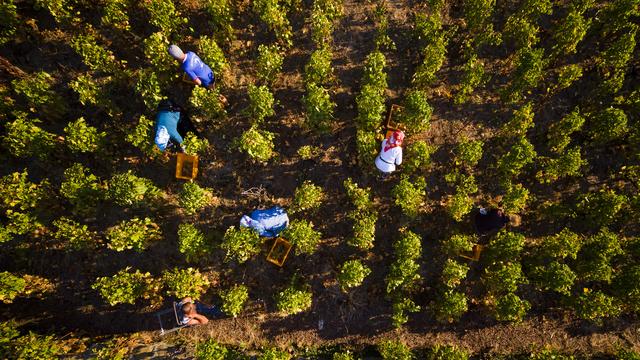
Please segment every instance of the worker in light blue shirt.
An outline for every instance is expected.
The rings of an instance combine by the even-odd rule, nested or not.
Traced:
[[[173,58],[180,62],[180,67],[189,77],[195,84],[208,88],[212,88],[215,82],[215,76],[211,68],[202,61],[195,53],[191,52],[184,53],[177,45],[170,45],[168,51]]]
[[[181,107],[170,100],[162,100],[158,107],[158,112],[156,118],[156,128],[155,143],[160,150],[164,152],[171,143],[179,149],[183,150],[181,146],[184,137],[190,132],[197,136],[200,135],[191,122],[188,116],[184,112]]]

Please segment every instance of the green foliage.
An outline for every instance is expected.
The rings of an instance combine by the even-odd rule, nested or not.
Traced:
[[[143,115],[141,115],[137,124],[133,131],[127,134],[125,140],[143,152],[146,156],[153,156],[157,154],[156,148],[154,144],[151,140],[154,136],[154,121],[148,118]]]
[[[46,72],[41,71],[25,77],[13,80],[12,85],[16,93],[25,97],[32,108],[30,110],[36,113],[36,109],[44,116],[57,118],[63,115],[67,110],[67,106],[63,99],[53,88],[55,84],[54,78]]]
[[[312,304],[312,292],[309,290],[305,290],[299,289],[292,285],[278,293],[275,298],[277,310],[282,313],[287,315],[296,314],[310,309]]]
[[[35,0],[34,8],[37,10],[43,8],[47,9],[58,23],[63,24],[69,22],[72,18],[71,11],[72,13],[73,9],[69,3],[65,0]]]
[[[9,234],[22,235],[26,235],[35,231],[42,227],[42,224],[39,223],[37,218],[33,215],[29,213],[18,212],[11,210],[7,210],[5,214],[8,221],[8,224],[4,231],[6,237],[8,233]]]
[[[145,105],[149,111],[155,111],[160,101],[164,99],[157,74],[149,68],[145,69],[141,69],[137,75],[137,81],[134,88],[135,92],[141,97]]]
[[[431,155],[439,148],[435,145],[429,145],[424,141],[421,140],[410,143],[407,147],[406,150],[406,159],[404,159],[404,166],[408,173],[412,173],[423,169],[430,165],[431,161]]]
[[[518,259],[524,247],[525,241],[525,236],[521,234],[508,231],[504,228],[492,238],[489,242],[488,256],[493,260],[513,260]]]
[[[221,74],[224,70],[228,68],[228,62],[225,57],[224,53],[215,40],[207,35],[199,37],[198,50],[198,54],[202,59],[212,70],[216,74]],[[222,77],[216,76],[216,79],[220,79]]]
[[[175,69],[176,65],[176,62],[173,57],[169,54],[167,50],[170,44],[168,38],[161,32],[155,32],[147,38],[143,40],[145,51],[145,55],[148,61],[152,66],[156,73],[167,73]]]
[[[347,351],[341,352],[337,352],[333,354],[332,359],[333,360],[355,360],[354,357],[354,356],[348,349]]]
[[[296,255],[305,254],[311,254],[316,251],[322,235],[320,232],[313,229],[313,224],[306,220],[294,219],[282,233],[282,237],[290,241],[296,247],[295,250]]]
[[[83,153],[96,151],[102,146],[106,133],[104,132],[100,132],[94,127],[88,126],[82,117],[73,122],[68,123],[64,130],[66,136],[65,141],[67,145],[72,152]]]
[[[371,272],[370,268],[362,264],[360,260],[355,259],[346,261],[341,265],[338,273],[337,278],[340,284],[342,290],[346,292],[351,288],[356,287],[361,285],[364,280]]]
[[[583,69],[580,65],[576,64],[569,64],[559,68],[558,73],[558,78],[557,82],[550,91],[555,92],[565,89],[569,87],[583,76]]]
[[[333,70],[331,65],[331,61],[333,56],[332,49],[328,46],[322,46],[311,54],[309,61],[306,65],[304,74],[307,85],[311,83],[318,85],[318,86],[325,85],[330,81],[333,76]]]
[[[580,110],[577,106],[573,111],[558,121],[551,124],[547,135],[548,139],[548,144],[551,150],[559,154],[564,152],[565,148],[569,145],[571,138],[570,136],[575,132],[579,131],[585,123],[585,119],[580,114]]]
[[[0,2],[0,23],[3,25],[0,29],[0,44],[4,44],[10,41],[14,38],[16,32],[16,28],[20,23],[18,18],[17,9],[16,5],[15,5],[12,0]]]
[[[602,35],[605,36],[619,31],[628,25],[632,16],[639,14],[638,8],[638,4],[636,0],[615,0],[607,3],[599,10],[596,16],[599,20],[600,24],[603,28]]]
[[[213,197],[210,188],[203,188],[194,182],[185,182],[183,188],[178,197],[178,201],[185,214],[190,215],[194,215],[207,206],[212,201]]]
[[[476,183],[474,175],[468,175],[458,172],[458,169],[453,172],[445,175],[445,180],[450,184],[455,184],[456,188],[456,193],[448,199],[446,206],[449,213],[456,221],[461,221],[473,208],[474,202],[471,196],[478,191],[478,187]]]
[[[303,98],[303,102],[305,106],[306,123],[309,128],[315,129],[321,132],[328,132],[331,127],[331,121],[334,117],[334,111],[337,105],[332,101],[328,90],[313,83],[307,83],[306,88],[306,93]]]
[[[554,291],[566,295],[570,295],[570,291],[576,279],[576,275],[567,264],[559,263],[558,261],[554,261],[549,264],[537,266],[532,270],[532,277],[535,281],[536,285],[541,289]]]
[[[429,352],[425,360],[469,360],[470,355],[467,351],[454,345],[435,345]]]
[[[401,208],[404,214],[410,218],[415,218],[420,212],[421,208],[425,201],[426,195],[426,182],[423,177],[419,177],[412,183],[406,176],[392,189],[391,194],[394,199],[394,203]]]
[[[15,172],[0,178],[0,202],[3,208],[17,208],[24,211],[25,210],[36,208],[41,200],[46,198],[49,184],[47,180],[43,180],[38,184],[30,182],[27,178],[29,173],[24,168],[23,172]]]
[[[620,240],[617,235],[606,228],[602,228],[598,233],[587,239],[585,243],[580,250],[578,258],[577,271],[581,278],[588,281],[601,281],[610,282],[613,274],[613,270],[610,264],[611,260],[616,256],[623,254]]]
[[[266,118],[275,115],[275,112],[273,108],[275,104],[274,96],[266,85],[256,86],[253,84],[248,84],[248,94],[250,103],[247,112],[251,116],[254,123],[261,123]]]
[[[216,36],[223,42],[232,40],[234,36],[232,27],[233,17],[233,4],[228,0],[206,0],[201,3],[209,16],[210,24],[214,29]]]
[[[143,273],[138,270],[132,272],[130,267],[126,267],[110,277],[98,277],[92,286],[92,289],[97,290],[106,302],[113,306],[119,304],[134,304],[139,299],[151,299],[155,294],[158,289],[154,279],[149,272]]]
[[[469,265],[463,264],[451,259],[446,259],[442,273],[442,280],[445,285],[450,288],[453,288],[459,285],[461,281],[465,278],[469,269]]]
[[[15,329],[17,327],[15,321],[8,321],[4,322],[0,322],[0,356],[7,358],[11,354],[13,350],[12,348],[15,344],[15,339],[20,335],[19,331]]]
[[[387,63],[386,59],[383,53],[379,51],[373,51],[366,57],[363,70],[363,74],[362,83],[372,85],[378,90],[383,91],[387,86],[387,75],[384,71],[385,66],[386,68]]]
[[[546,65],[546,61],[544,57],[544,49],[540,48],[535,49],[526,47],[517,51],[516,56],[516,66],[511,83],[506,90],[505,95],[508,100],[512,102],[520,101],[526,93],[535,88],[543,77],[544,70]]]
[[[90,26],[84,31],[77,35],[71,40],[70,45],[81,57],[85,65],[94,72],[112,74],[118,75],[122,73],[124,62],[116,60],[114,54],[104,46],[100,44],[94,30]]]
[[[294,198],[292,202],[291,211],[296,212],[314,210],[318,208],[326,198],[323,188],[312,183],[311,181],[307,180],[297,187],[294,194]]]
[[[410,348],[404,344],[398,341],[388,340],[380,342],[377,346],[377,348],[383,360],[410,360],[415,359],[413,355]]]
[[[523,211],[526,207],[529,200],[529,190],[521,184],[510,184],[508,187],[502,200],[503,210],[507,213],[515,214]]]
[[[376,133],[373,131],[368,131],[361,129],[357,129],[356,134],[356,144],[358,159],[358,163],[363,167],[370,168],[371,164],[373,164],[378,150],[378,142],[376,139]],[[382,112],[384,109],[384,105],[382,102]]]
[[[353,236],[347,239],[347,244],[363,250],[367,250],[373,248],[375,239],[375,227],[378,217],[376,213],[363,211],[353,211],[347,215],[353,222]]]
[[[222,311],[226,314],[236,317],[240,314],[244,307],[244,306],[248,299],[249,295],[247,286],[241,284],[237,284],[227,290],[221,292],[220,296],[222,300]]]
[[[291,355],[287,352],[274,348],[271,348],[264,350],[262,354],[256,359],[260,360],[289,360],[291,359]]]
[[[611,42],[608,48],[601,52],[597,59],[597,66],[603,80],[601,87],[603,91],[610,94],[614,94],[622,88],[624,82],[627,66],[632,57],[636,42],[635,36],[636,36],[638,29],[637,25],[630,23],[629,25],[616,41]]]
[[[207,242],[203,233],[191,224],[185,223],[178,226],[178,250],[184,255],[187,262],[196,262],[201,257],[206,255],[211,251],[211,247]]]
[[[162,234],[159,226],[150,219],[146,217],[142,220],[136,217],[129,220],[122,221],[120,224],[109,229],[107,233],[107,238],[109,241],[108,247],[113,250],[118,251],[123,251],[128,249],[132,249],[139,252],[144,251],[150,242],[160,240]]]
[[[581,294],[575,298],[574,307],[576,314],[579,318],[591,321],[597,324],[600,324],[604,318],[615,317],[619,316],[621,312],[621,307],[618,300],[600,291],[595,291],[585,288],[582,294]]]
[[[73,220],[66,217],[61,217],[53,222],[53,224],[57,229],[53,236],[58,240],[65,241],[70,249],[79,250],[95,248],[97,241],[97,233],[89,230],[87,225],[83,225]]]
[[[572,7],[567,15],[554,30],[553,37],[553,45],[552,49],[556,56],[575,54],[578,43],[580,43],[586,34],[592,21],[585,18],[580,10]]]
[[[274,32],[279,41],[288,46],[292,45],[292,31],[284,5],[277,0],[257,0],[252,3],[254,11],[267,26],[270,30]]]
[[[524,317],[531,306],[529,302],[518,297],[515,293],[511,292],[498,298],[495,305],[495,316],[498,321],[520,322]]]
[[[273,84],[276,79],[277,75],[281,72],[284,58],[283,52],[277,44],[269,45],[262,44],[258,46],[258,56],[256,62],[257,79],[258,78],[264,83],[269,84]]]
[[[461,82],[459,86],[459,90],[454,99],[454,104],[461,104],[465,103],[476,88],[482,85],[486,82],[487,78],[485,74],[484,63],[478,59],[476,54],[473,54],[466,62],[463,67],[464,74]],[[466,0],[465,5],[470,2],[481,2],[485,0]],[[494,2],[496,0],[489,0]]]
[[[69,87],[78,94],[79,100],[83,105],[93,105],[100,108],[109,113],[110,117],[120,112],[117,107],[113,103],[109,97],[109,93],[106,87],[113,80],[111,76],[107,76],[99,78],[95,78],[89,73],[75,77],[75,79],[69,82]]]
[[[503,125],[502,130],[503,134],[508,137],[512,137],[525,136],[528,130],[534,126],[534,118],[535,114],[533,112],[532,103],[528,102],[527,104],[518,109],[513,112],[513,116],[508,122]]]
[[[309,145],[305,145],[300,147],[297,151],[297,155],[303,160],[310,160],[315,159],[321,156],[323,152],[323,151],[320,147]]]
[[[229,352],[227,348],[219,343],[213,339],[209,338],[203,342],[199,342],[196,344],[195,355],[196,360],[223,360],[227,359]]]
[[[532,144],[531,144],[526,137],[522,136],[517,138],[515,142],[506,154],[505,154],[498,159],[497,166],[499,172],[503,177],[503,179],[518,176],[524,167],[533,162],[537,155]]]
[[[506,39],[513,43],[517,49],[530,48],[539,42],[539,38],[538,34],[540,29],[531,19],[518,14],[514,14],[508,18],[504,26],[503,35]]]
[[[144,3],[144,7],[148,10],[150,16],[149,23],[154,26],[157,27],[167,36],[173,33],[181,25],[187,23],[187,19],[181,17],[179,12],[176,9],[172,0],[150,0]]]
[[[111,26],[117,29],[125,31],[129,31],[130,27],[128,14],[130,10],[129,9],[130,4],[128,0],[106,0],[104,3],[103,14],[101,18],[101,23],[104,25]]]
[[[408,298],[403,298],[401,299],[397,299],[393,302],[392,307],[392,322],[395,328],[399,328],[409,320],[408,313],[414,313],[419,311],[420,307],[414,303],[414,301]]]
[[[456,234],[442,241],[441,247],[443,252],[447,255],[451,257],[457,256],[464,252],[468,252],[472,250],[475,241],[476,241],[475,237],[471,235]]]
[[[210,284],[210,283],[206,276],[202,274],[196,269],[190,267],[186,269],[181,269],[175,268],[171,270],[164,270],[162,277],[162,281],[167,289],[166,294],[178,298],[190,297],[198,300],[202,294],[206,291]]]
[[[437,321],[441,323],[451,323],[459,320],[462,315],[467,312],[468,309],[467,298],[465,294],[452,289],[445,289],[447,290],[440,291],[436,299],[433,309]]]
[[[603,110],[593,117],[590,123],[590,136],[593,141],[599,144],[604,144],[624,137],[629,130],[627,117],[623,110],[611,107],[610,107]]]
[[[373,208],[373,203],[371,199],[371,188],[362,188],[350,178],[348,178],[342,183],[346,191],[350,201],[354,206],[358,210],[368,210]]]
[[[15,340],[15,351],[12,358],[18,360],[46,360],[58,358],[63,354],[63,348],[61,344],[53,338],[55,336],[44,336],[31,332]]]
[[[189,98],[190,105],[195,109],[197,113],[201,114],[207,118],[213,118],[224,117],[226,113],[224,106],[220,100],[220,94],[218,88],[210,89],[198,86],[193,88],[193,89]]]
[[[64,179],[60,188],[60,194],[68,200],[72,204],[74,211],[80,214],[90,214],[94,212],[99,201],[104,195],[102,188],[97,177],[91,173],[89,169],[78,163],[74,163],[73,165],[64,171]]]
[[[23,278],[16,276],[9,272],[3,271],[5,272],[0,272],[0,301],[5,304],[11,304],[15,298],[20,295],[23,294],[26,288],[26,282]]]
[[[543,256],[562,259],[567,258],[576,259],[579,251],[582,246],[582,238],[567,228],[565,228],[557,234],[551,236],[545,237],[540,247],[540,252]]]
[[[356,97],[356,102],[358,110],[358,114],[357,121],[360,128],[372,131],[382,122],[382,116],[385,110],[384,93],[384,88],[382,90],[371,84],[365,84],[361,89],[360,93]]]
[[[577,177],[581,175],[581,169],[587,162],[581,156],[581,148],[578,145],[567,150],[557,158],[547,160],[544,164],[542,170],[538,172],[536,176],[541,183],[550,183],[564,177]]]
[[[128,170],[127,172],[114,174],[108,182],[107,197],[120,206],[141,206],[147,201],[152,201],[161,196],[162,191],[154,185],[151,180],[134,175],[132,171]]]
[[[624,208],[628,206],[629,199],[626,195],[618,194],[613,189],[601,189],[601,190],[584,194],[580,196],[580,200],[577,206],[578,213],[584,217],[587,223],[600,227],[610,225],[618,218],[617,216]]]
[[[35,125],[41,122],[36,119],[27,119],[25,114],[21,114],[13,121],[5,125],[5,134],[2,138],[2,142],[12,155],[21,158],[35,156],[41,159],[46,159],[51,153],[55,145],[54,135]]]
[[[226,251],[226,260],[228,261],[234,259],[240,263],[244,263],[256,254],[260,252],[260,247],[261,241],[258,233],[252,229],[243,227],[237,228],[235,226],[231,226],[226,231],[224,235],[223,241],[220,247]]]
[[[442,32],[439,32],[423,50],[424,58],[416,70],[412,78],[412,83],[414,87],[421,89],[427,89],[436,79],[436,74],[442,66],[446,58],[447,47],[447,40]]]
[[[407,230],[401,230],[402,235],[393,245],[396,260],[391,265],[390,271],[386,279],[387,285],[387,293],[392,293],[399,290],[410,291],[414,288],[417,282],[421,277],[418,273],[420,266],[417,261],[422,255],[422,251],[421,238],[416,234]]]
[[[242,151],[246,152],[251,158],[260,162],[265,162],[272,158],[275,154],[273,140],[275,136],[273,133],[263,130],[258,129],[256,126],[252,126],[249,130],[245,131],[237,141],[237,147]]]
[[[209,141],[205,138],[201,138],[197,137],[194,133],[188,132],[186,136],[184,137],[182,145],[186,154],[192,155],[196,155],[200,153],[204,153],[209,147]]]
[[[612,288],[616,295],[623,303],[625,308],[636,313],[640,311],[640,284],[637,279],[640,279],[640,266],[636,265],[631,266],[624,266],[620,272],[618,272],[614,280]]]
[[[489,293],[495,295],[503,294],[511,292],[515,292],[520,284],[527,284],[528,282],[522,271],[520,263],[502,262],[495,263],[486,268],[483,276],[483,280]]]
[[[406,125],[409,132],[415,133],[428,130],[430,125],[430,121],[433,110],[427,101],[427,93],[422,90],[410,90],[404,100],[404,108],[401,114],[401,122]]]

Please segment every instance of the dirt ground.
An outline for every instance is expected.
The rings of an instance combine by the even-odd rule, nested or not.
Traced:
[[[333,133],[319,136],[303,129],[303,69],[313,48],[307,20],[311,3],[303,2],[304,11],[293,15],[294,45],[286,54],[283,71],[275,85],[276,114],[265,127],[276,134],[277,159],[267,164],[255,164],[231,148],[229,142],[249,126],[242,109],[247,105],[246,85],[254,81],[253,65],[258,44],[270,41],[246,0],[238,4],[239,13],[235,18],[236,40],[224,46],[232,67],[224,77],[223,93],[229,100],[227,120],[208,120],[196,124],[213,146],[201,160],[198,184],[214,189],[216,203],[194,217],[183,215],[173,198],[154,212],[166,238],[143,253],[118,253],[104,249],[91,253],[68,253],[39,238],[28,248],[0,254],[3,270],[22,270],[56,280],[57,292],[43,299],[22,299],[11,305],[0,305],[0,319],[9,319],[19,314],[25,329],[81,336],[110,336],[138,332],[145,335],[145,345],[136,350],[140,358],[148,357],[149,344],[184,341],[190,343],[210,336],[226,344],[251,348],[273,343],[284,348],[319,347],[340,344],[362,348],[388,338],[401,339],[411,346],[420,348],[439,343],[455,343],[475,353],[514,353],[547,347],[584,354],[612,352],[620,346],[640,348],[640,323],[636,316],[626,316],[597,326],[575,319],[551,293],[544,296],[527,285],[521,290],[533,304],[527,319],[519,324],[503,324],[492,320],[478,287],[482,266],[473,263],[464,288],[470,299],[469,310],[456,325],[439,325],[429,311],[443,258],[439,259],[439,241],[455,232],[472,232],[471,222],[453,223],[442,206],[443,196],[452,192],[442,178],[451,166],[452,147],[463,137],[485,140],[485,155],[475,171],[481,189],[476,202],[484,205],[500,193],[492,166],[501,145],[495,133],[514,108],[500,102],[495,90],[505,83],[510,50],[502,47],[483,55],[493,79],[466,104],[454,107],[451,96],[461,75],[460,44],[455,38],[429,100],[434,109],[430,130],[407,141],[422,139],[439,146],[432,165],[423,174],[428,180],[428,198],[423,215],[409,222],[394,205],[389,192],[399,177],[382,184],[355,164],[355,97],[359,90],[364,58],[373,50],[374,25],[371,14],[374,4],[355,0],[344,1],[345,14],[336,27],[333,46],[336,81],[332,86],[332,98],[338,103]],[[224,230],[253,208],[289,204],[296,187],[306,179],[326,189],[328,199],[316,213],[305,214],[323,234],[321,246],[313,255],[291,256],[283,268],[272,266],[260,255],[242,265],[224,263],[224,254],[219,249],[196,265],[216,283],[203,299],[217,303],[216,290],[243,281],[250,289],[250,302],[245,313],[235,319],[226,318],[159,340],[155,313],[160,307],[120,305],[109,307],[90,286],[96,277],[110,275],[128,265],[157,275],[167,268],[188,266],[176,249],[178,224],[191,221],[206,231],[214,245],[220,242]],[[391,302],[385,298],[385,279],[392,259],[391,244],[402,225],[423,236],[422,291],[413,297],[422,308],[401,330],[394,330],[391,323]],[[61,84],[69,81],[83,67],[46,12],[29,10],[23,9],[36,19],[43,38],[0,48],[0,54],[28,72],[40,69],[55,73]],[[412,40],[413,11],[428,11],[426,5],[408,0],[386,2],[390,18],[390,35],[398,48],[386,52],[388,77],[387,104],[401,102],[421,54]],[[368,252],[357,251],[344,243],[352,228],[346,215],[350,208],[341,183],[348,177],[372,189],[379,214],[375,248]],[[173,197],[182,185],[172,177],[174,161],[149,161],[127,147],[115,149],[110,163],[92,156],[82,159],[99,177],[108,178],[112,172],[129,169],[149,178]],[[287,284],[294,274],[310,283],[314,296],[312,311],[286,317],[276,316],[273,295]],[[339,291],[334,271],[345,259],[362,258],[373,271],[361,287],[347,295]],[[565,92],[547,99],[540,93],[536,98],[536,123],[544,127],[579,102],[582,95]],[[592,176],[560,183],[553,190],[530,183],[539,203],[569,189],[587,189],[599,181],[609,165],[600,168],[596,158],[606,157],[606,150],[593,151]],[[533,238],[555,233],[571,220],[565,218],[551,219],[534,215],[535,207],[523,216],[522,232]],[[30,171],[59,185],[67,159],[48,164],[7,159],[7,171],[29,166]],[[85,220],[97,230],[135,215],[147,215],[145,210],[122,209],[106,203],[97,217]],[[193,23],[195,34],[184,42],[207,33],[206,19],[195,1],[185,1],[178,7]],[[99,110],[89,122],[111,129],[110,137],[123,139],[125,128]],[[299,147],[310,144],[325,150],[319,161],[303,161],[295,154]],[[450,2],[445,13],[445,27],[460,25],[461,2]],[[144,62],[139,45],[115,53],[135,67]],[[123,121],[132,124],[143,111],[139,101],[123,106]],[[188,97],[188,84],[178,84],[166,91],[183,104]],[[142,17],[132,25],[138,34],[146,37],[150,32],[139,9],[129,15]],[[113,51],[130,42],[131,38],[104,33]],[[71,119],[88,111],[71,100]],[[48,121],[43,126],[60,134],[64,124]],[[506,16],[510,8],[506,4],[498,7],[498,19]],[[542,152],[543,132],[532,140]],[[122,102],[133,93],[114,94]],[[76,99],[71,90],[64,89],[71,99]],[[626,230],[631,234],[638,231],[637,227]]]

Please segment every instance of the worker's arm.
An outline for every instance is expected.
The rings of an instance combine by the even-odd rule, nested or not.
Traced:
[[[202,85],[202,81],[197,77],[193,80],[194,83],[198,85]]]
[[[400,147],[400,152],[399,150],[397,157],[396,155],[395,163],[396,165],[400,165],[402,162],[402,150]]]
[[[192,325],[207,324],[209,320],[204,316],[199,314],[194,314],[191,319],[187,324],[188,325]]]
[[[193,302],[192,298],[188,297],[186,297],[181,300],[181,302],[182,304],[191,303]]]

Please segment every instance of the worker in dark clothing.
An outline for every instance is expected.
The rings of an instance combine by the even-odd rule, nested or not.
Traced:
[[[519,225],[519,216],[508,216],[500,209],[494,209],[480,208],[474,218],[476,229],[480,234],[484,234],[500,230],[508,224],[515,226]]]
[[[170,100],[163,100],[158,107],[158,113],[156,117],[156,128],[155,143],[162,152],[169,147],[174,146],[179,149],[183,150],[182,147],[183,138],[190,132],[197,136],[199,134],[182,108],[174,103]]]

